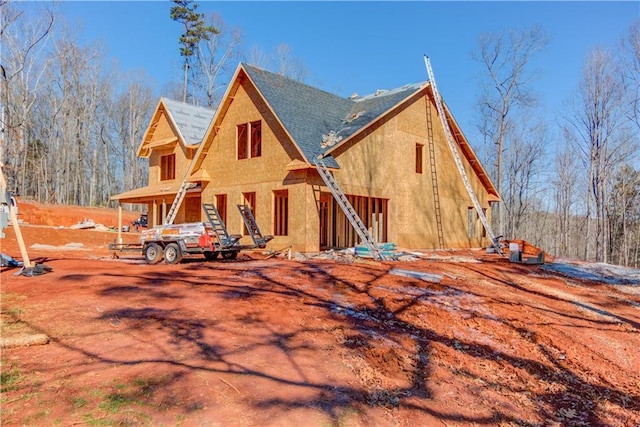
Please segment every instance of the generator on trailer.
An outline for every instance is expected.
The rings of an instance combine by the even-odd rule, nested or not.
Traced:
[[[234,259],[240,249],[216,247],[214,243],[214,234],[211,228],[204,223],[186,223],[167,225],[142,231],[141,236],[142,253],[147,263],[155,264],[163,260],[170,264],[178,264],[186,254],[203,254],[207,260],[214,259],[221,253],[224,259]]]
[[[184,223],[180,224],[168,224],[144,230],[141,234],[140,243],[135,244],[111,244],[110,249],[114,251],[114,255],[119,251],[141,251],[147,264],[156,264],[164,259],[167,264],[179,264],[185,255],[201,254],[208,260],[213,260],[220,256],[224,259],[235,259],[240,251],[264,247],[274,237],[262,235],[249,207],[244,205],[237,205],[254,243],[253,245],[241,245],[239,242],[242,236],[229,234],[214,204],[203,204],[202,207],[209,222]]]

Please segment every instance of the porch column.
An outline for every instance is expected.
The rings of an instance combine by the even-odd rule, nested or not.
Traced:
[[[152,208],[152,222],[153,227],[157,226],[158,210],[158,205],[157,200],[154,199],[153,201]]]
[[[122,233],[122,218],[123,210],[120,201],[118,201],[118,229],[117,240],[119,244],[123,244]]]

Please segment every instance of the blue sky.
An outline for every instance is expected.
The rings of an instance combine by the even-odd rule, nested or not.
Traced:
[[[254,45],[266,52],[283,43],[290,46],[294,56],[302,60],[310,73],[306,83],[345,97],[355,92],[361,95],[427,80],[423,54],[430,56],[440,91],[468,137],[476,137],[474,112],[481,66],[470,58],[480,34],[512,28],[522,28],[537,24],[543,27],[551,38],[550,44],[536,59],[532,66],[541,74],[534,87],[546,112],[551,115],[560,111],[564,102],[576,88],[586,53],[597,46],[615,47],[633,22],[640,18],[640,2],[430,2],[338,2],[245,2],[199,1],[199,11],[204,13],[219,12],[229,27],[239,27],[243,33],[243,46],[246,52]],[[123,70],[144,69],[154,80],[159,93],[164,83],[181,79],[178,38],[183,27],[169,18],[170,1],[110,2],[79,1],[61,3],[61,11],[71,24],[83,24],[80,33],[83,40],[103,40],[110,58],[116,58]]]

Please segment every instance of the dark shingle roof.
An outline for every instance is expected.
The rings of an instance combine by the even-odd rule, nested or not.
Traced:
[[[344,98],[310,86],[286,77],[266,71],[250,65],[242,64],[249,76],[309,162],[314,165],[316,157],[333,147],[329,146],[322,147],[323,137],[333,132],[343,141],[378,118],[392,107],[422,88],[423,84],[409,85],[390,91],[380,91],[373,95],[360,98]],[[335,161],[331,156],[325,160],[326,166],[337,167]]]
[[[162,99],[182,136],[186,145],[192,145],[201,143],[215,113],[215,110],[203,107],[196,106],[167,98]]]

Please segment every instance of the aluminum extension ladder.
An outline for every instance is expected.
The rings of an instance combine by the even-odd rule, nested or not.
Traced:
[[[175,219],[180,206],[186,195],[187,190],[195,186],[195,184],[184,180],[181,185],[179,190],[164,221],[163,225],[171,225]]]
[[[424,59],[435,102],[440,119],[445,132],[447,142],[456,164],[458,170],[468,194],[480,219],[492,242],[492,245],[498,253],[502,252],[498,241],[489,223],[465,171],[464,166],[454,142],[453,136],[445,115],[444,108],[437,88],[433,71],[430,62],[429,58],[425,53]]]
[[[316,160],[316,168],[324,182],[331,192],[340,207],[362,241],[375,259],[382,260],[386,259],[381,250],[349,201],[339,187],[333,176],[326,166],[322,158],[318,157]]]
[[[442,219],[439,190],[438,176],[437,171],[437,163],[435,153],[435,148],[433,130],[433,123],[431,109],[427,107],[427,112],[426,117],[427,121],[428,141],[429,156],[430,162],[432,191],[434,199],[434,207],[437,231],[438,239],[439,249],[444,249],[444,239]]]
[[[185,197],[188,189],[195,187],[196,185],[195,183],[189,182],[187,180],[191,170],[198,157],[197,152],[193,157],[188,168],[185,173],[180,187],[168,213],[164,220],[163,225],[171,225],[174,221],[181,204]]]

